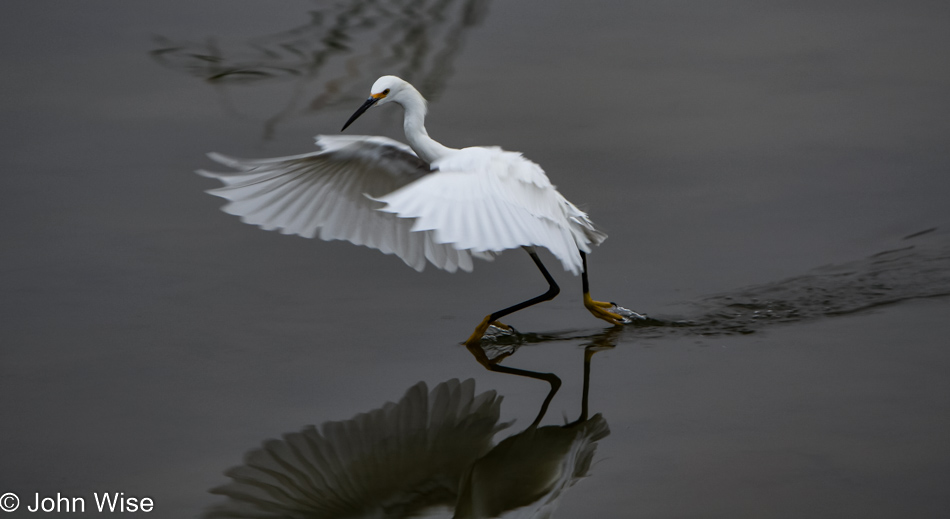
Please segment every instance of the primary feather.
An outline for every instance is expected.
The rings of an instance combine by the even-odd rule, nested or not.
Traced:
[[[207,192],[230,201],[221,210],[241,217],[242,221],[269,230],[311,238],[319,236],[323,240],[344,240],[395,255],[416,270],[422,271],[427,261],[442,269],[453,272],[460,268],[469,272],[473,269],[471,253],[436,241],[432,232],[411,232],[412,222],[378,210],[384,205],[370,198],[389,193],[430,173],[429,167],[404,144],[382,137],[344,136],[318,136],[316,141],[319,151],[308,154],[268,159],[237,159],[218,154],[208,155],[214,160],[236,170],[232,172],[198,171],[202,175],[221,180],[225,185]],[[492,259],[487,254],[475,254],[484,259]]]

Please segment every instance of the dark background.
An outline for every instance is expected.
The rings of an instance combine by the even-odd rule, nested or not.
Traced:
[[[225,481],[221,472],[264,439],[378,407],[416,382],[475,377],[479,387],[506,395],[501,418],[529,424],[546,392],[543,383],[484,371],[459,344],[486,313],[541,292],[545,285],[524,252],[512,251],[466,275],[428,269],[421,274],[374,250],[263,232],[217,210],[222,202],[201,192],[216,185],[191,171],[211,167],[206,151],[253,157],[306,153],[316,133],[335,133],[383,73],[405,75],[430,99],[429,133],[448,146],[501,145],[541,163],[554,183],[611,235],[589,258],[593,295],[651,315],[697,319],[706,331],[627,328],[594,358],[591,407],[606,417],[613,433],[601,442],[591,476],[564,495],[561,517],[945,517],[950,511],[950,403],[948,298],[948,246],[950,175],[950,8],[939,2],[467,2],[429,19],[424,9],[366,14],[376,25],[355,25],[331,45],[324,37],[342,9],[331,3],[234,1],[138,3],[93,0],[72,3],[16,0],[0,6],[0,417],[0,492],[81,495],[104,490],[154,498],[158,517],[193,516],[218,499],[205,491]],[[557,300],[509,318],[519,330],[579,338],[526,345],[507,364],[559,374],[565,383],[544,422],[559,423],[579,409],[583,339],[605,329],[580,306],[580,279],[555,271],[564,292]],[[834,284],[819,297],[788,297],[798,317],[735,334],[696,306],[708,294],[748,295],[743,286],[770,285],[782,297],[815,293],[806,273],[827,264],[858,277],[857,285]],[[386,107],[365,114],[351,132],[402,137],[399,109]],[[309,50],[335,48],[318,68],[261,51],[291,40]],[[211,83],[197,56],[211,49],[238,66]],[[869,256],[904,248],[899,270]],[[826,317],[836,300],[862,312]],[[310,26],[310,11],[323,13],[322,24]]]

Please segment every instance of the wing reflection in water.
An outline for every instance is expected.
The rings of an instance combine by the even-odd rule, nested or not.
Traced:
[[[226,99],[228,88],[237,85],[258,87],[278,83],[291,84],[291,91],[274,95],[275,99],[287,99],[287,103],[272,112],[265,120],[265,138],[270,138],[279,122],[303,111],[313,111],[343,101],[351,104],[363,97],[353,97],[356,92],[363,92],[364,84],[385,72],[396,75],[414,84],[431,101],[436,100],[452,74],[452,63],[463,46],[464,37],[468,30],[480,24],[487,14],[489,0],[393,0],[385,2],[356,0],[350,1],[315,2],[306,23],[278,33],[251,38],[241,45],[224,46],[211,37],[199,42],[173,40],[165,37],[156,37],[157,47],[150,52],[153,59],[163,66],[203,79],[215,85]],[[235,113],[242,111],[230,105]]]
[[[229,497],[228,501],[207,511],[206,518],[260,517],[273,518],[411,517],[424,511],[454,506],[460,479],[473,462],[491,448],[494,434],[509,424],[498,424],[501,398],[492,390],[476,395],[474,380],[451,380],[439,384],[429,392],[423,381],[410,388],[402,399],[345,421],[324,423],[319,431],[311,426],[298,433],[285,434],[282,440],[271,440],[246,455],[244,464],[225,472],[233,481],[211,491]]]
[[[538,426],[561,383],[555,375],[510,368],[508,373],[551,381],[551,389],[532,425],[493,446],[493,436],[511,424],[499,422],[501,397],[491,390],[475,395],[475,381],[446,380],[429,391],[424,381],[416,384],[399,401],[343,421],[327,423],[269,441],[246,455],[244,464],[224,472],[232,481],[211,491],[228,499],[205,512],[205,518],[394,518],[441,516],[461,518],[516,517],[550,517],[565,490],[589,473],[597,442],[609,434],[607,423],[600,413],[588,418],[588,401],[591,355],[610,344],[598,344],[585,348],[583,402],[579,419],[561,426]]]

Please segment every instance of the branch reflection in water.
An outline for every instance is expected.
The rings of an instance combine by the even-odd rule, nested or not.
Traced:
[[[429,391],[424,381],[412,386],[400,400],[344,421],[324,423],[318,431],[313,425],[297,433],[285,434],[282,440],[271,440],[246,455],[244,464],[224,472],[232,481],[211,491],[229,499],[205,512],[205,518],[282,518],[403,517],[438,516],[461,518],[517,517],[550,517],[566,489],[588,475],[598,441],[610,434],[607,422],[601,415],[587,416],[591,357],[599,350],[613,347],[611,331],[585,348],[582,408],[578,419],[560,426],[538,426],[561,383],[556,375],[508,367],[508,373],[551,381],[551,388],[531,426],[493,446],[492,437],[512,424],[499,422],[502,397],[490,390],[476,395],[474,380],[442,382]]]
[[[264,139],[272,138],[278,124],[299,113],[313,111],[342,102],[349,104],[362,99],[353,93],[362,91],[366,82],[380,75],[382,71],[403,77],[425,93],[430,101],[436,101],[453,72],[452,64],[463,46],[465,36],[470,29],[479,25],[487,15],[490,0],[394,0],[380,3],[369,0],[315,2],[306,23],[284,31],[252,38],[240,45],[223,45],[211,36],[200,42],[176,40],[161,36],[155,38],[157,47],[150,52],[151,57],[162,66],[208,81],[217,88],[228,109],[235,115],[245,117],[235,105],[247,108],[247,104],[228,102],[229,89],[237,85],[258,87],[289,83],[292,90],[269,97],[288,100],[264,119]]]

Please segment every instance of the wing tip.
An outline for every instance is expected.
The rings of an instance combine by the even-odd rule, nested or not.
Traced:
[[[206,154],[210,159],[221,164],[234,168],[237,168],[241,161],[238,159],[216,152],[210,152]]]

